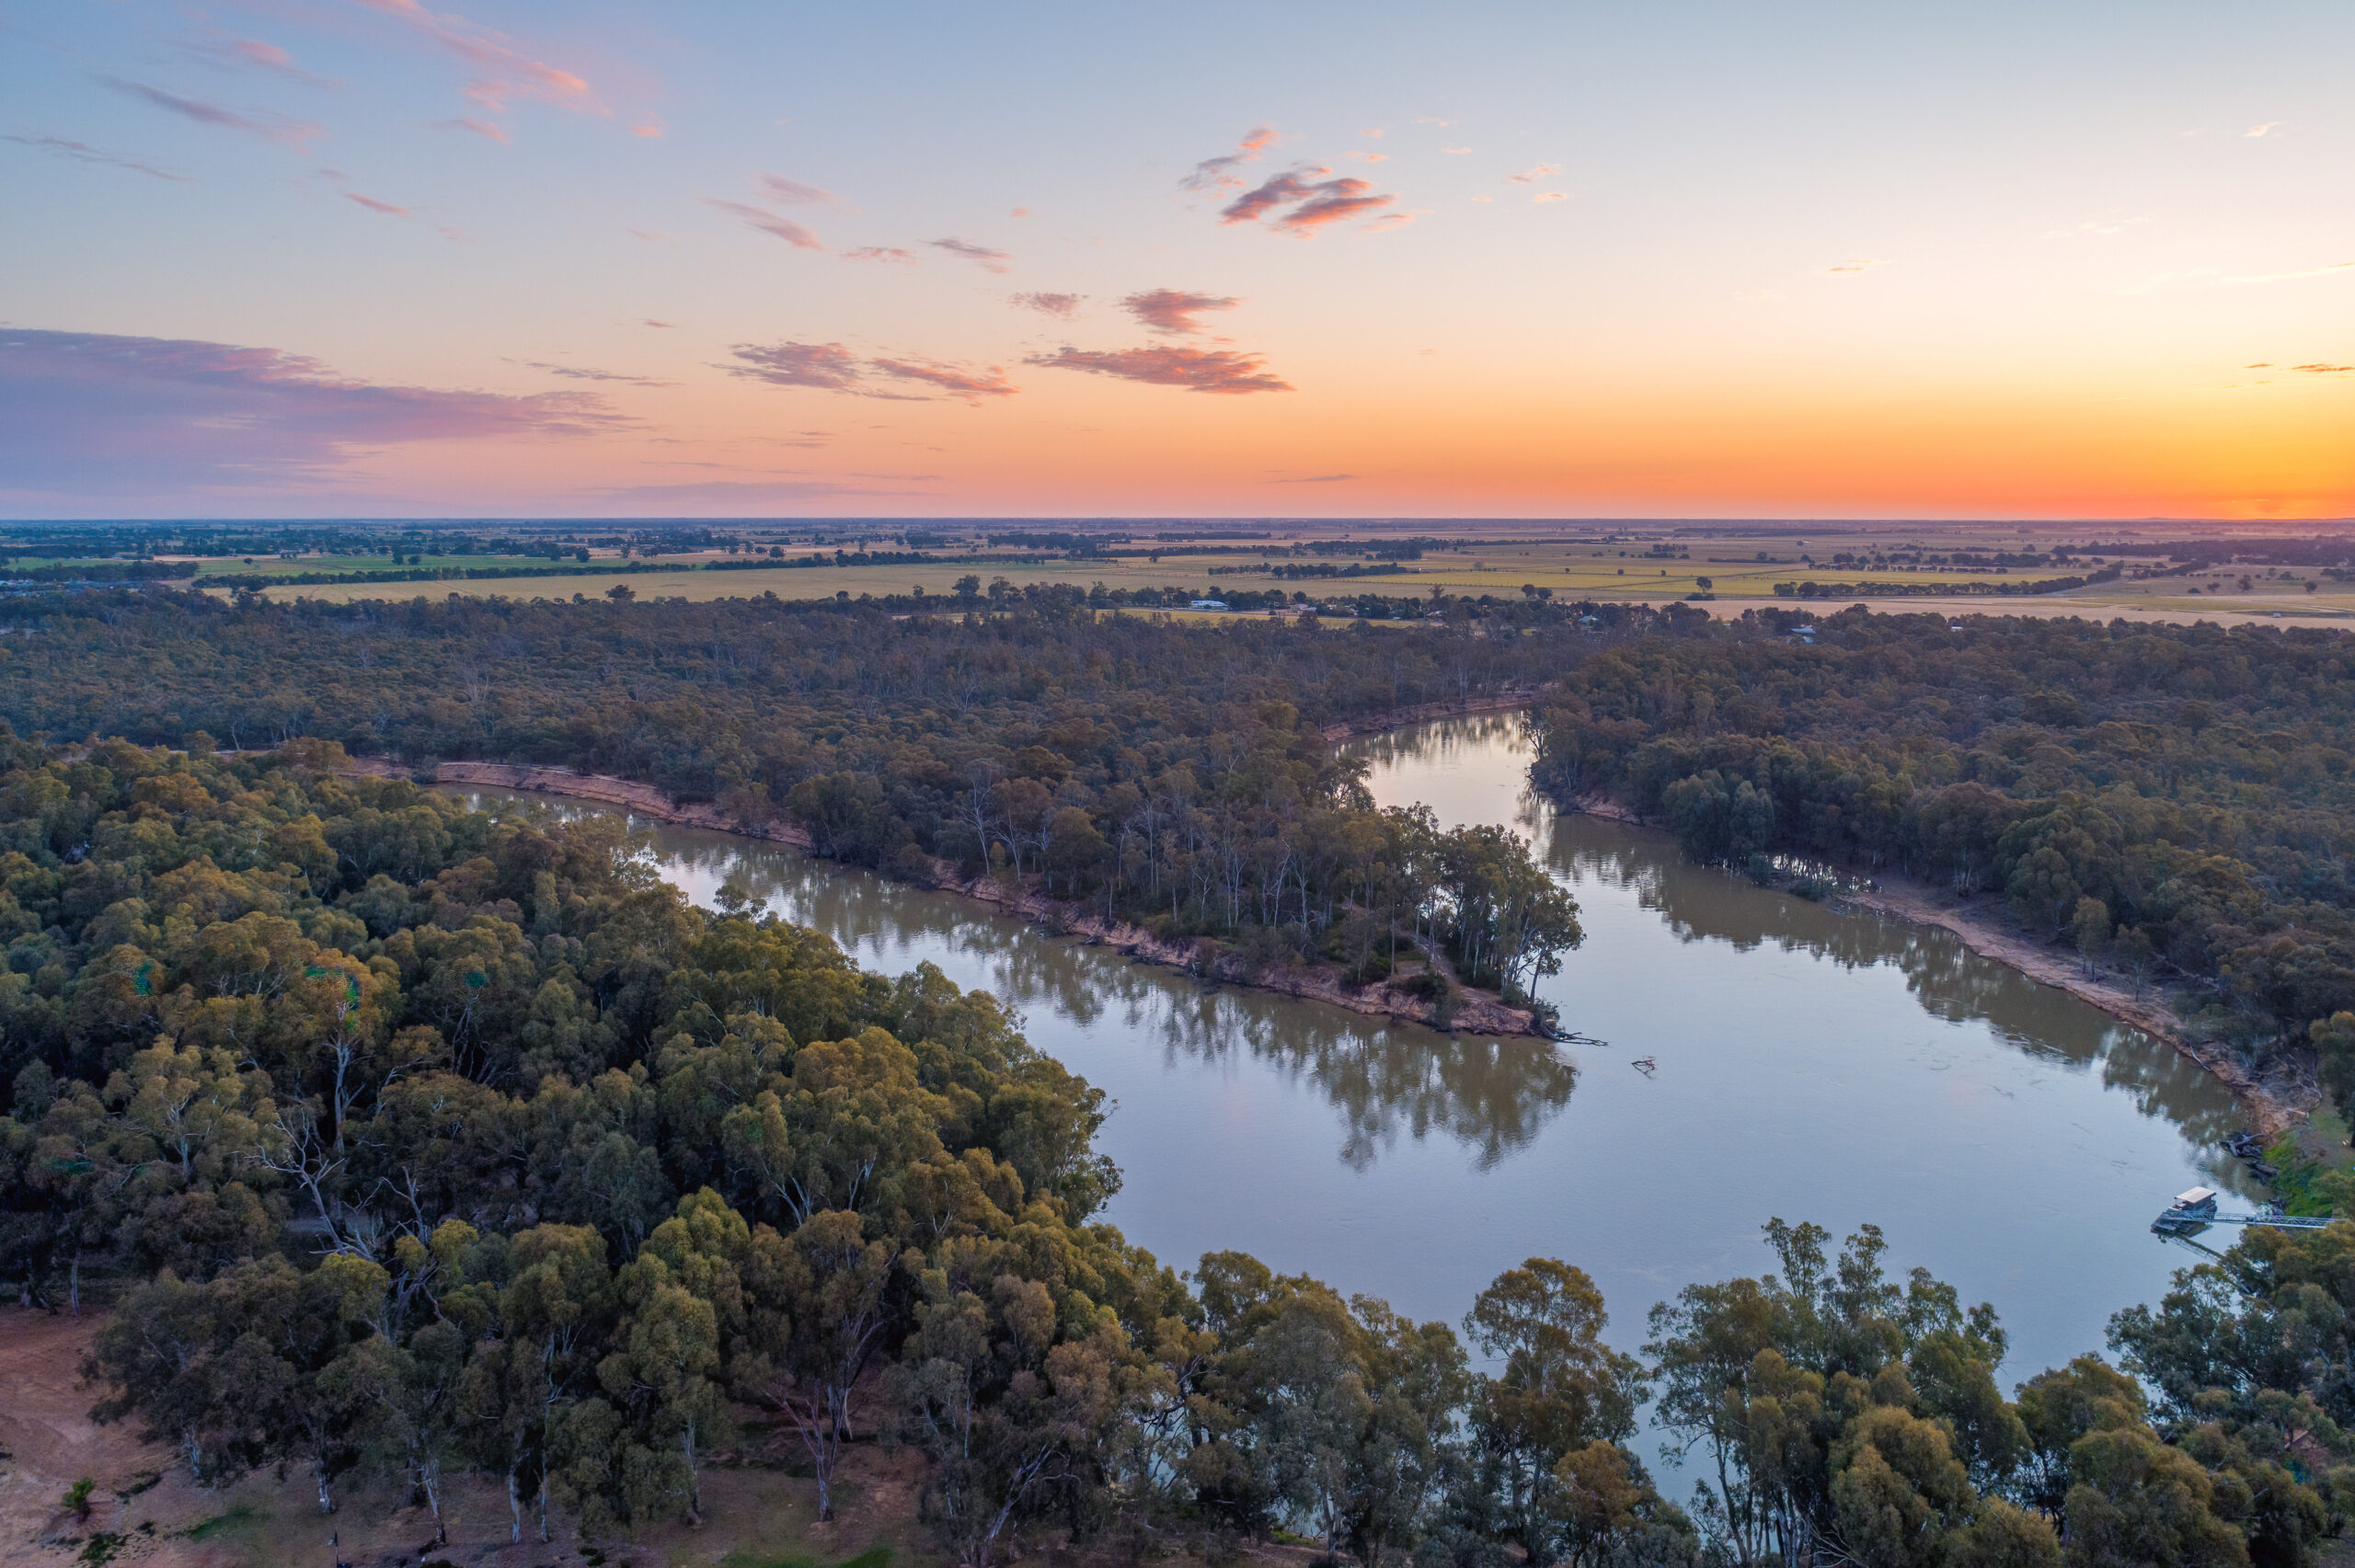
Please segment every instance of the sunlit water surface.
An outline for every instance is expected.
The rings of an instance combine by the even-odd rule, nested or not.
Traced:
[[[980,906],[729,835],[651,825],[663,873],[704,905],[729,877],[885,972],[931,961],[962,986],[990,988],[1021,1011],[1030,1040],[1109,1093],[1116,1107],[1099,1139],[1127,1177],[1106,1217],[1163,1258],[1185,1267],[1205,1251],[1235,1247],[1422,1317],[1458,1321],[1481,1285],[1532,1254],[1574,1261],[1604,1288],[1620,1346],[1640,1344],[1646,1310],[1688,1283],[1771,1268],[1759,1229],[1772,1217],[1884,1228],[1898,1270],[1918,1264],[1999,1309],[2013,1338],[2007,1381],[2098,1346],[2111,1311],[2157,1296],[2187,1256],[2148,1234],[2150,1218],[2193,1182],[2246,1190],[2217,1141],[2242,1123],[2227,1092],[2165,1045],[2066,995],[1970,953],[1947,933],[1810,903],[1688,862],[1663,835],[1591,817],[1557,815],[1526,791],[1530,744],[1516,715],[1444,721],[1358,745],[1382,804],[1429,803],[1442,823],[1503,822],[1530,836],[1579,899],[1588,939],[1540,989],[1570,1028],[1608,1046],[1452,1036],[1246,990],[1209,990],[1180,974],[1046,933]],[[488,807],[527,797],[466,791]]]

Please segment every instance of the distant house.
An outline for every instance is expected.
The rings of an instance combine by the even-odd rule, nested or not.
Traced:
[[[1198,599],[1190,601],[1189,608],[1198,611],[1226,611],[1229,607],[1226,601],[1217,599]]]

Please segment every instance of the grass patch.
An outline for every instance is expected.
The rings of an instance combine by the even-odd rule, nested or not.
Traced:
[[[249,1504],[239,1503],[224,1513],[201,1521],[187,1529],[186,1536],[191,1541],[201,1542],[219,1539],[228,1534],[247,1530],[268,1520],[270,1515]]]
[[[2280,1174],[2273,1184],[2275,1196],[2288,1214],[2304,1217],[2327,1217],[2355,1213],[2355,1176],[2344,1168],[2333,1169],[2303,1149],[2294,1132],[2280,1137],[2266,1151],[2266,1160],[2279,1168]]]

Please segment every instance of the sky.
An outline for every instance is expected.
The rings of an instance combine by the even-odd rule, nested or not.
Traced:
[[[767,516],[2326,519],[2355,516],[2354,6],[2315,3],[1589,3],[951,6],[258,0],[242,5],[0,0],[0,514],[16,518]]]

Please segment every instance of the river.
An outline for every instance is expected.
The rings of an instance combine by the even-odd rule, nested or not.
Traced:
[[[1689,862],[1663,835],[1601,818],[1556,815],[1525,790],[1530,745],[1518,715],[1449,720],[1353,744],[1383,804],[1430,803],[1442,823],[1504,822],[1531,837],[1580,901],[1588,939],[1539,990],[1593,1046],[1451,1036],[1249,990],[1209,990],[1180,974],[1045,933],[969,901],[826,864],[767,841],[649,824],[665,875],[704,905],[729,877],[888,973],[930,960],[962,986],[991,988],[1022,1012],[1030,1041],[1107,1091],[1115,1107],[1098,1140],[1127,1178],[1105,1217],[1165,1260],[1187,1267],[1204,1251],[1233,1247],[1421,1317],[1457,1321],[1489,1278],[1533,1254],[1577,1263],[1605,1290],[1617,1345],[1639,1345],[1647,1310],[1687,1283],[1772,1268],[1759,1229],[1771,1218],[1884,1228],[1893,1273],[1919,1265],[1998,1309],[2012,1337],[2006,1383],[2100,1345],[2110,1312],[2157,1297],[2191,1255],[2148,1234],[2148,1221],[2176,1192],[2199,1181],[2255,1196],[2217,1140],[2242,1124],[2229,1092],[2160,1041],[1966,949],[1947,933],[1811,903]],[[524,797],[467,790],[487,807]]]

